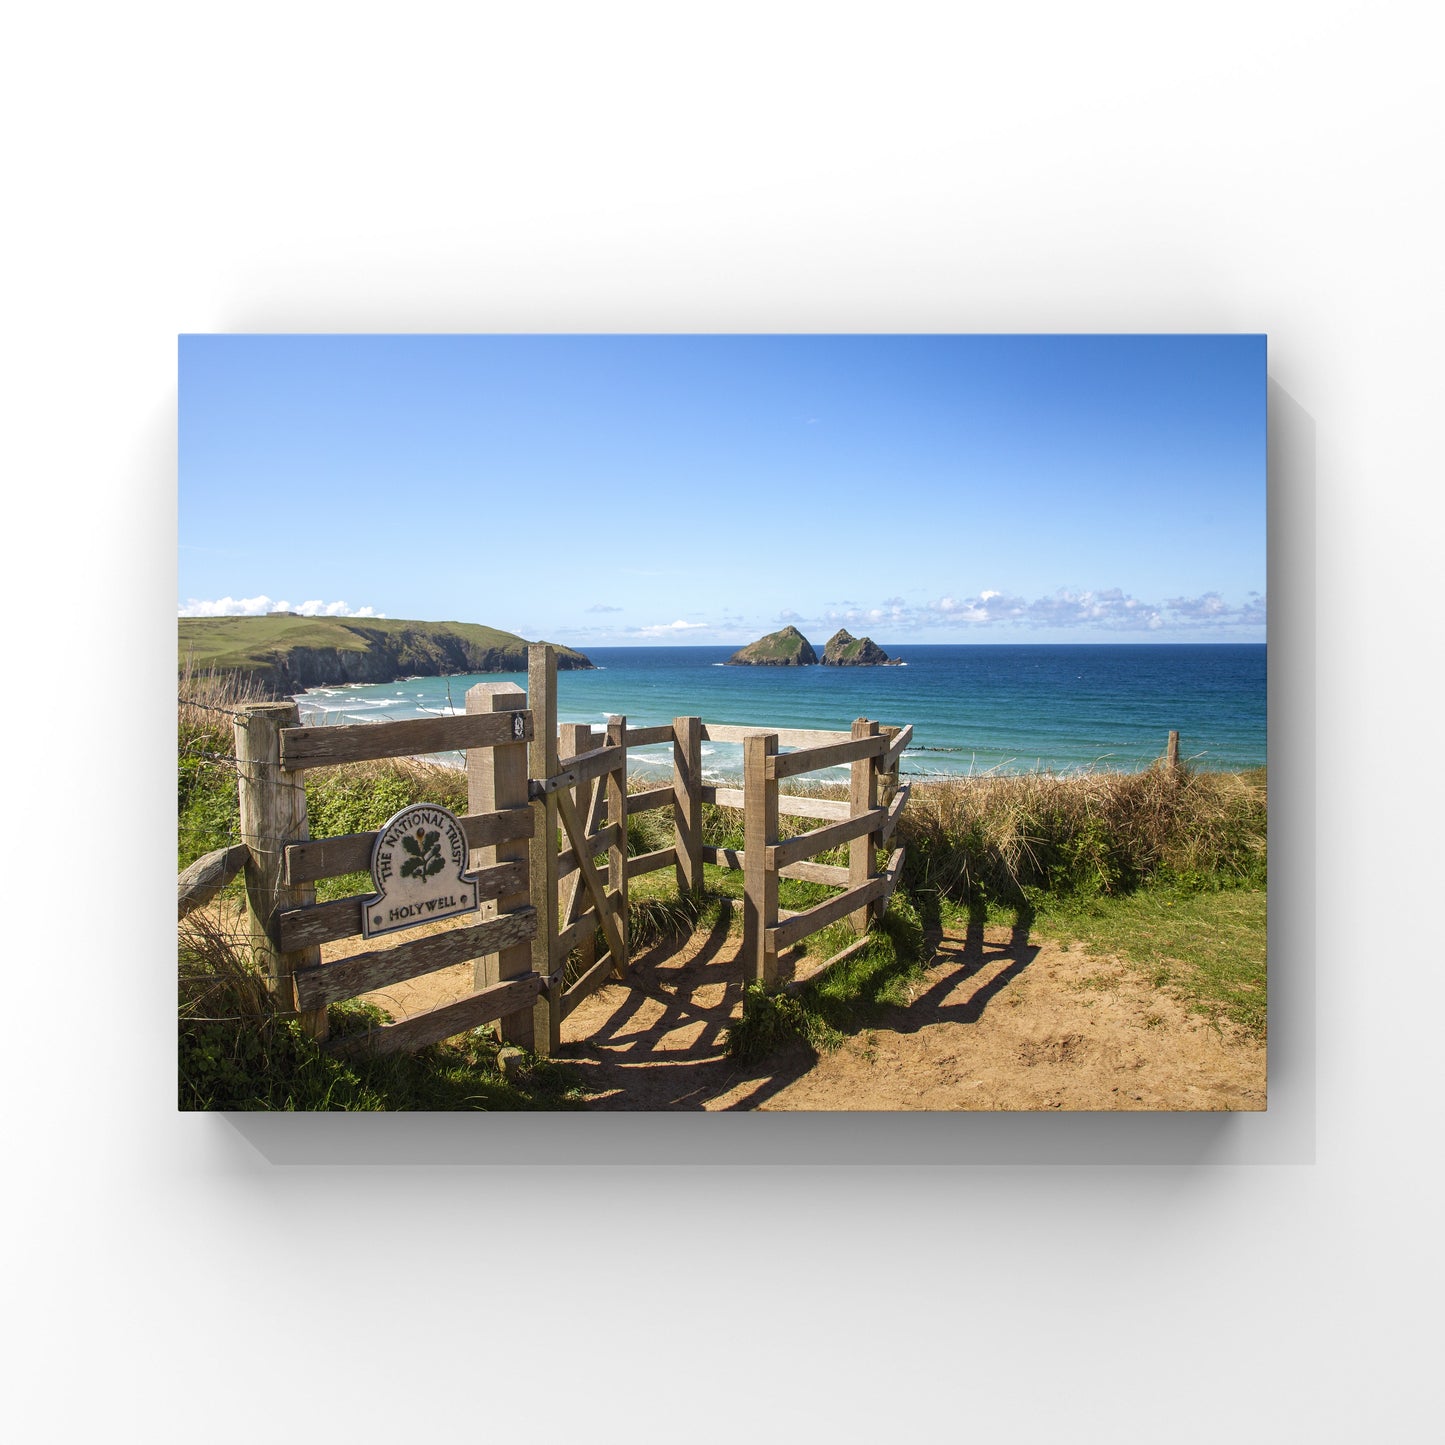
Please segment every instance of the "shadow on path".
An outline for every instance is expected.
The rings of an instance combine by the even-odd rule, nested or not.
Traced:
[[[725,1054],[727,1026],[741,1011],[740,935],[730,933],[725,915],[706,933],[683,942],[664,940],[634,958],[626,981],[618,981],[586,999],[564,1023],[561,1059],[578,1078],[594,1109],[635,1111],[704,1109],[751,1110],[767,1103],[812,1069],[816,1056],[802,1043],[763,1059],[743,1062]],[[988,941],[982,918],[973,918],[962,933],[935,930],[927,937],[927,987],[907,1005],[889,1005],[875,1024],[861,1025],[910,1034],[939,1023],[974,1024],[1040,952],[1029,940],[1029,924],[1021,919],[1004,942]]]

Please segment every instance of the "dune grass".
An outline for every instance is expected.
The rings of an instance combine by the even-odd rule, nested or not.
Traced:
[[[899,838],[907,845],[906,882],[915,893],[956,901],[1018,906],[1035,894],[1080,898],[1126,895],[1149,885],[1167,884],[1200,891],[1265,884],[1267,799],[1264,770],[1240,774],[1206,772],[1157,765],[1139,773],[1102,772],[1063,776],[1039,773],[933,782],[917,786],[899,824]]]

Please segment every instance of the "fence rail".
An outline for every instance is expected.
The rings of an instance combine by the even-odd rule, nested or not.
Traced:
[[[520,732],[514,715],[462,715],[445,718],[408,720],[370,724],[295,726],[282,729],[280,761],[282,768],[295,770],[396,757],[481,748],[532,740],[531,713],[521,713]]]

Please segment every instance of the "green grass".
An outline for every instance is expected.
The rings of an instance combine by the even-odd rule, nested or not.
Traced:
[[[1155,987],[1165,988],[1181,997],[1193,1011],[1211,1018],[1227,1017],[1258,1039],[1265,1038],[1267,994],[1266,937],[1266,892],[1260,888],[1237,888],[1206,892],[1166,886],[1142,890],[1122,898],[1090,901],[1050,900],[1036,918],[1036,932],[1076,939],[1092,951],[1113,954],[1144,974]]]
[[[778,1048],[801,1044],[818,1054],[836,1047],[844,1038],[874,1023],[887,1006],[907,1003],[909,985],[923,975],[924,934],[916,908],[896,893],[882,921],[874,929],[864,947],[792,993],[750,985],[744,992],[742,1017],[727,1030],[728,1054],[744,1060],[757,1060]],[[855,939],[847,923],[838,923],[809,939],[809,956],[830,957]]]
[[[1194,1012],[1211,1019],[1228,1018],[1258,1040],[1266,1036],[1267,974],[1266,945],[1266,890],[1247,886],[1205,890],[1164,882],[1123,896],[1092,898],[1034,892],[1024,909],[993,906],[986,913],[987,922],[1003,925],[1027,922],[1031,937],[1049,939],[1120,959],[1155,987],[1169,990]],[[947,904],[942,920],[957,927],[967,921],[969,909]]]
[[[203,916],[194,915],[181,927],[178,980],[178,1107],[183,1110],[290,1111],[534,1110],[580,1108],[580,1092],[566,1067],[528,1057],[514,1077],[503,1077],[497,1066],[498,1044],[483,1028],[425,1049],[373,1057],[345,1058],[332,1055],[304,1033],[296,1019],[279,1016],[261,977],[249,963],[237,941]],[[383,1009],[352,999],[327,1010],[333,1037],[344,1037],[390,1021]]]

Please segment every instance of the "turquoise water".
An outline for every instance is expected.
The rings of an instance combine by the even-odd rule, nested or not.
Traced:
[[[916,776],[1099,768],[1131,770],[1144,767],[1163,752],[1170,729],[1181,731],[1181,755],[1201,768],[1232,770],[1265,764],[1266,648],[1261,644],[1175,645],[890,645],[884,648],[907,665],[887,668],[757,668],[724,666],[728,647],[588,648],[597,670],[559,673],[559,721],[602,724],[610,713],[624,714],[634,726],[652,726],[689,714],[717,723],[846,730],[856,716],[914,726],[913,744],[903,757],[903,773]],[[299,696],[305,720],[347,723],[442,715],[463,710],[467,687],[502,676],[491,674],[314,689]],[[741,747],[705,743],[704,771],[710,780],[731,780],[740,773]],[[670,748],[638,750],[629,759],[639,773],[670,764]],[[508,677],[525,688],[524,674]]]

